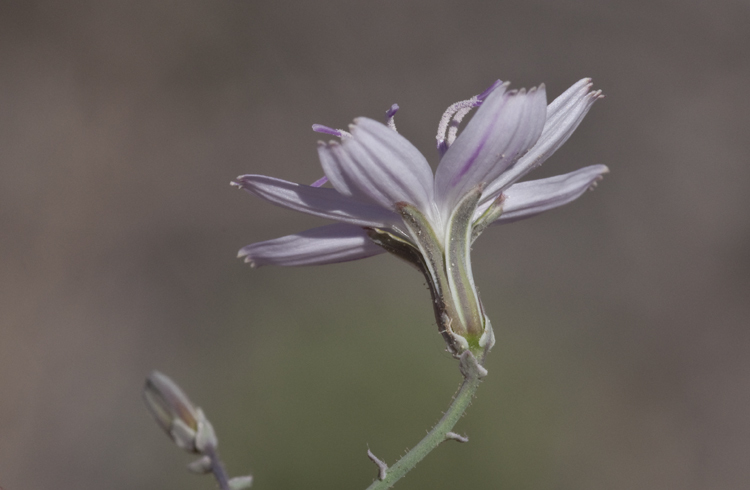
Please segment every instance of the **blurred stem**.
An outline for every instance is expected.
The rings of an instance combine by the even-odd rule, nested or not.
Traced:
[[[205,448],[204,454],[210,458],[211,462],[211,469],[217,482],[218,482],[220,490],[231,490],[229,484],[229,477],[219,457],[216,448],[212,444]]]
[[[441,419],[421,441],[392,466],[387,469],[386,477],[382,480],[376,480],[366,490],[385,490],[391,487],[412,469],[433,450],[444,441],[448,439],[447,435],[453,428],[469,406],[486,371],[477,362],[468,351],[464,354],[469,354],[473,365],[466,368],[463,365],[468,358],[462,360],[462,366],[461,370],[465,378],[451,404]]]

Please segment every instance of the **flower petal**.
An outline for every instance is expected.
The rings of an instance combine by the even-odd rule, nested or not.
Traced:
[[[302,185],[267,176],[257,175],[244,175],[238,177],[235,185],[249,192],[280,206],[313,215],[361,226],[368,226],[385,227],[401,222],[400,217],[394,212],[389,211],[378,206],[360,201],[340,194],[335,189]]]
[[[543,85],[530,89],[527,94],[524,90],[505,92],[506,85],[502,85],[493,91],[482,104],[475,115],[441,160],[436,173],[435,194],[440,207],[442,216],[447,217],[461,198],[482,182],[489,185],[511,166],[535,144],[541,133],[546,119],[546,93]]]
[[[371,240],[363,228],[353,225],[337,223],[312,229],[296,234],[286,236],[271,240],[255,243],[242,248],[238,254],[238,258],[242,258],[253,267],[268,265],[293,266],[318,265],[349,261],[370,257],[386,251]]]
[[[553,209],[568,203],[578,198],[588,189],[593,188],[600,179],[609,171],[606,166],[601,164],[582,168],[573,172],[548,178],[518,183],[513,185],[504,192],[506,196],[502,214],[493,224],[500,224],[507,223],[530,217],[548,210]]]
[[[325,173],[334,187],[342,194],[361,198],[365,196],[370,200],[390,210],[395,210],[395,202],[409,202],[428,214],[432,214],[433,186],[433,176],[429,164],[421,153],[404,137],[381,123],[367,118],[357,118],[351,129],[351,137],[343,139],[341,143],[333,142],[319,146],[320,159]]]
[[[596,100],[602,97],[601,91],[591,91],[592,85],[591,78],[583,78],[550,103],[547,109],[547,116],[543,131],[535,145],[511,168],[498,179],[490,184],[485,190],[482,202],[495,197],[506,188],[518,180],[531,170],[540,165],[565,143],[575,130]]]

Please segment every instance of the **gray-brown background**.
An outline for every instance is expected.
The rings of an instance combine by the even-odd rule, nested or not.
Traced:
[[[431,1],[38,1],[0,2],[0,482],[6,490],[178,488],[211,489],[214,482],[183,470],[189,457],[172,447],[147,414],[139,396],[144,375],[156,367],[180,382],[213,420],[231,473],[254,472],[256,489],[364,488],[376,474],[366,449],[391,463],[438,418],[459,380],[455,364],[444,351],[420,275],[391,257],[317,268],[251,270],[233,257],[242,245],[322,224],[229,188],[229,180],[242,173],[259,173],[309,183],[321,176],[311,123],[343,127],[355,116],[380,117],[390,104],[399,102],[398,128],[435,162],[434,135],[440,114],[451,103],[481,91],[498,77],[520,87],[546,82],[550,100],[575,81],[589,75],[605,93],[571,140],[534,178],[603,162],[613,170],[595,191],[562,210],[485,233],[474,249],[475,275],[498,338],[479,397],[457,428],[471,438],[469,445],[445,444],[397,488],[556,489],[736,489],[750,486],[750,341],[749,113],[750,5],[745,0],[600,2],[595,0]]]

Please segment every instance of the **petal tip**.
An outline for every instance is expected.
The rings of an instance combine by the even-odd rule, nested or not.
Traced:
[[[247,185],[245,181],[248,176],[246,175],[240,175],[242,176],[238,176],[235,180],[230,182],[230,186],[242,190],[246,189]]]
[[[601,169],[599,174],[592,180],[587,189],[587,190],[592,191],[596,188],[598,184],[604,177],[604,175],[610,172],[608,167],[602,165],[602,169]]]
[[[253,175],[247,174],[238,176],[235,180],[230,182],[230,186],[235,187],[238,189],[246,190],[250,187],[252,183],[251,178]]]
[[[250,256],[250,252],[244,248],[239,250],[237,257],[239,259],[243,259],[243,262],[247,264],[254,269],[258,267],[258,265],[254,259]]]

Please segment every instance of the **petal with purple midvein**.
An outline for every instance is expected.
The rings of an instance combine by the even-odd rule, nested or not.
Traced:
[[[504,192],[505,198],[502,215],[493,223],[498,224],[507,223],[530,217],[551,209],[564,205],[580,197],[586,190],[591,188],[609,171],[606,166],[601,164],[582,168],[573,172],[548,178],[518,183],[513,185]]]
[[[585,78],[576,83],[550,103],[547,109],[547,118],[541,135],[536,143],[514,166],[510,168],[486,188],[482,203],[495,197],[506,188],[521,178],[532,169],[540,165],[565,143],[581,122],[594,102],[603,96],[600,91],[591,91],[592,85],[591,79]]]
[[[396,202],[409,202],[428,214],[432,214],[433,188],[433,176],[429,164],[421,153],[405,138],[383,124],[368,118],[358,118],[351,128],[352,137],[343,139],[341,143],[331,143],[320,148],[322,165],[333,186],[342,193],[356,196],[365,195],[374,202],[388,209],[395,209]]]
[[[253,267],[268,265],[293,266],[318,265],[349,261],[366,258],[386,251],[371,240],[363,228],[353,225],[338,223],[307,230],[303,232],[253,244],[243,247],[237,255]]]
[[[401,222],[401,218],[396,213],[372,204],[360,201],[354,198],[342,195],[334,189],[321,187],[315,187],[294,183],[271,177],[259,175],[244,175],[237,178],[236,185],[249,192],[280,206],[313,215],[361,226],[387,227]]]
[[[546,94],[543,86],[529,90],[506,92],[504,84],[492,92],[483,103],[475,115],[443,157],[436,172],[435,183],[435,194],[443,216],[447,216],[460,200],[464,196],[480,183],[490,184],[521,157],[535,144],[541,133],[546,119]]]

